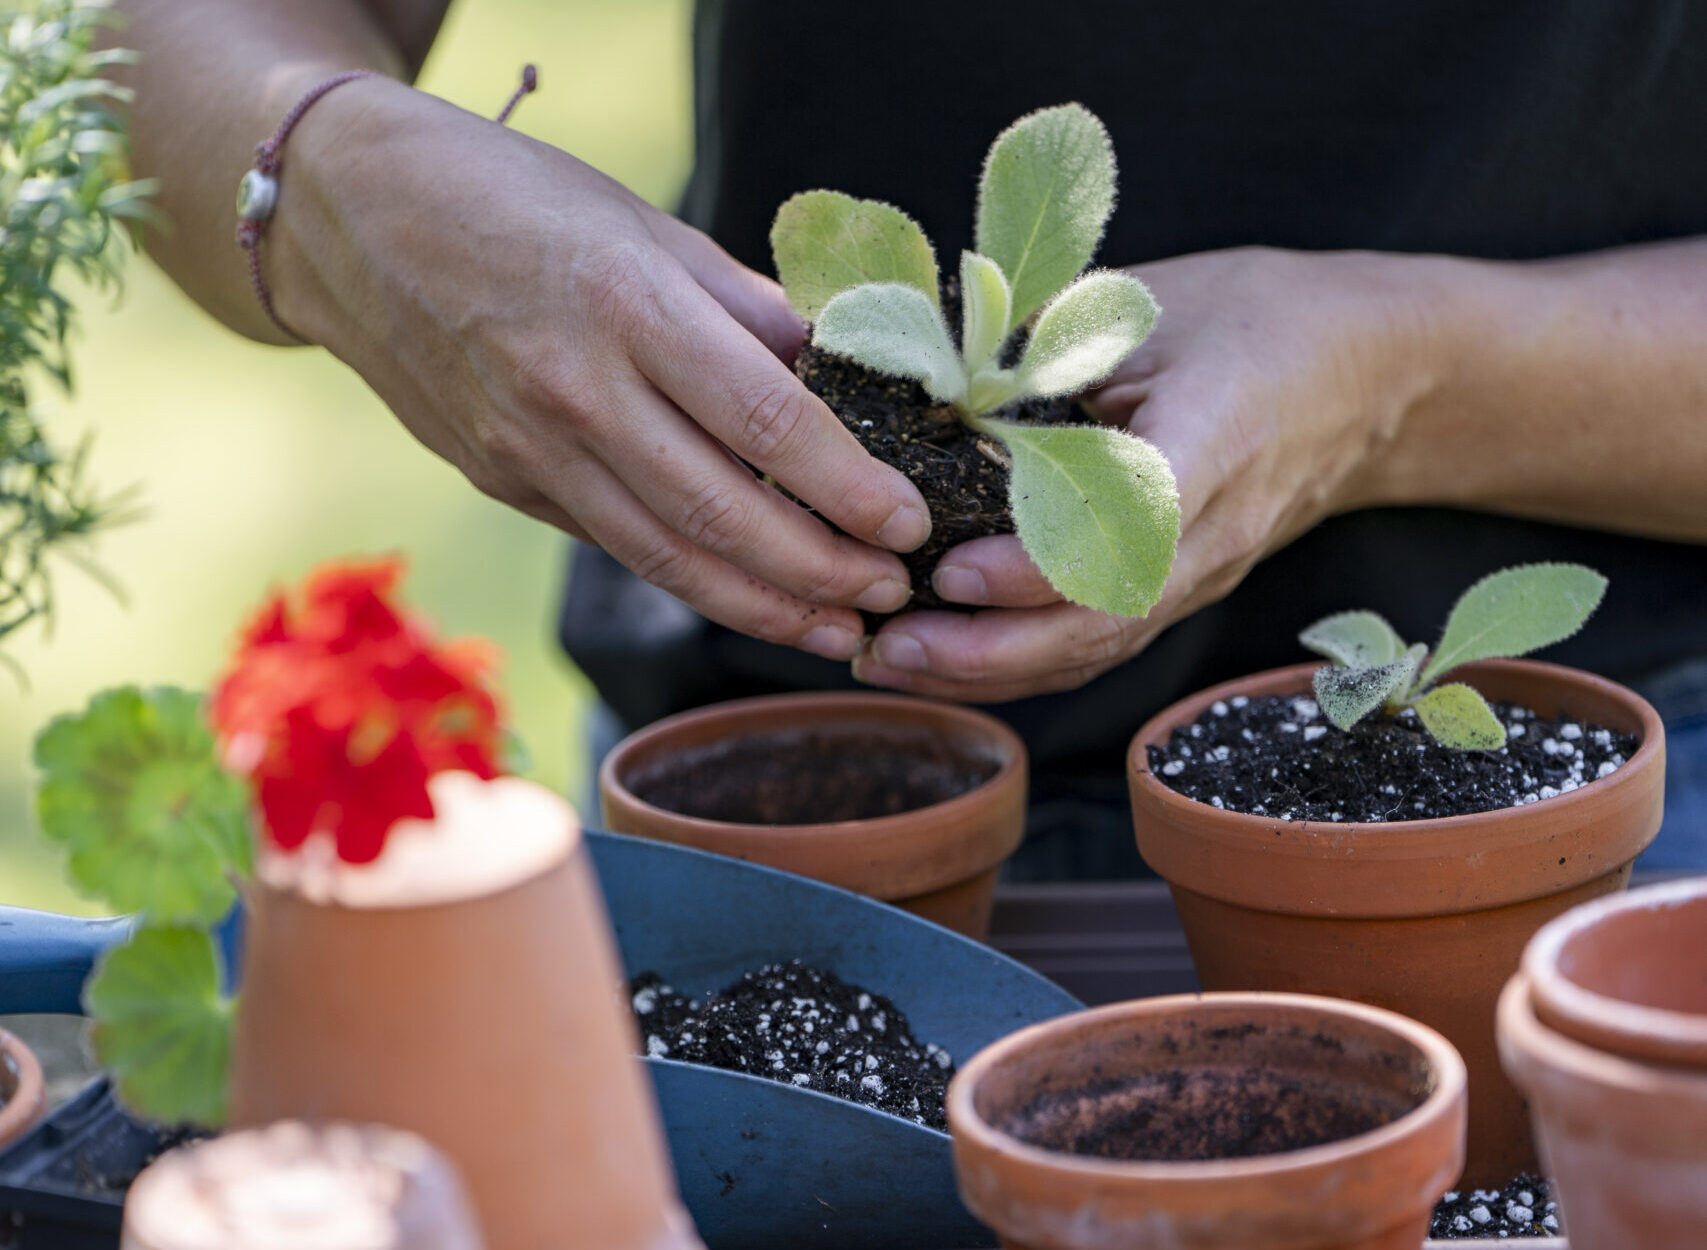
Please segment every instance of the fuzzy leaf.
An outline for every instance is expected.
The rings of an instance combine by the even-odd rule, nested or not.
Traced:
[[[130,686],[97,694],[82,714],[57,717],[37,737],[34,762],[45,773],[35,802],[43,835],[69,850],[69,876],[79,889],[123,911],[142,911],[159,923],[218,921],[236,900],[231,873],[247,873],[251,864],[250,801],[245,785],[218,766],[212,734],[203,722],[200,697],[171,687],[144,691]]]
[[[1076,277],[1091,260],[1113,207],[1116,175],[1112,145],[1103,123],[1081,105],[1074,103],[1032,112],[1003,131],[990,148],[980,181],[976,219],[976,250],[1000,264],[1014,294],[1008,329],[1018,324]]]
[[[1490,750],[1504,746],[1507,740],[1506,731],[1481,694],[1465,684],[1454,683],[1431,690],[1411,703],[1427,730],[1441,745],[1458,750]]]
[[[1312,681],[1318,704],[1331,722],[1342,730],[1348,730],[1364,717],[1383,705],[1408,682],[1415,669],[1415,661],[1403,658],[1392,663],[1368,667],[1325,666],[1315,671]]]
[[[220,965],[212,937],[202,929],[146,926],[104,956],[84,992],[85,1009],[95,1020],[92,1039],[98,1060],[113,1075],[121,1100],[144,1117],[169,1123],[187,1121],[213,1128],[223,1123],[233,1004],[219,991]]]
[[[972,376],[966,398],[962,406],[968,412],[975,414],[993,412],[1014,399],[1020,392],[1017,370],[989,366]]]
[[[1510,568],[1488,575],[1469,588],[1454,606],[1440,641],[1418,684],[1425,687],[1455,667],[1480,659],[1517,657],[1575,635],[1602,600],[1608,580],[1596,571],[1578,564],[1541,563]]]
[[[1179,503],[1173,474],[1163,454],[1150,443],[1120,430],[1099,426],[1026,426],[983,420],[975,428],[999,438],[1011,453],[1010,505],[1024,549],[1058,592],[1075,603],[1123,616],[1143,616],[1157,603],[1172,565],[1180,531]]]
[[[1406,650],[1403,640],[1383,617],[1371,611],[1349,611],[1323,618],[1305,629],[1299,636],[1300,643],[1307,648],[1330,659],[1337,665],[1354,668],[1374,667],[1394,663]]]
[[[955,402],[965,397],[968,381],[964,366],[940,311],[915,288],[894,282],[859,286],[835,296],[823,309],[814,327],[814,344],[826,350],[849,357],[877,371],[917,379],[938,402]]]
[[[1011,295],[1006,279],[995,262],[974,252],[962,251],[960,277],[963,307],[962,328],[962,352],[968,372],[975,376],[988,365],[997,364],[1000,351],[1008,336]]]
[[[1086,275],[1055,297],[1040,314],[1018,369],[1020,388],[1024,394],[1044,397],[1075,393],[1102,381],[1143,341],[1153,326],[1160,309],[1142,282],[1124,273],[1107,270]]]
[[[853,287],[869,283],[896,282],[921,290],[934,308],[939,302],[937,265],[933,249],[920,226],[901,210],[880,201],[859,199],[832,191],[812,191],[794,195],[779,208],[770,236],[777,272],[793,309],[809,321],[815,320],[834,296]]]

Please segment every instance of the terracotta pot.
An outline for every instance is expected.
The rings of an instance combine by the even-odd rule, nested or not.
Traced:
[[[1657,832],[1663,811],[1664,729],[1652,706],[1622,686],[1575,670],[1533,661],[1492,661],[1459,669],[1463,679],[1492,698],[1512,700],[1548,716],[1564,713],[1639,736],[1639,749],[1616,773],[1554,798],[1495,812],[1441,819],[1374,824],[1290,822],[1222,810],[1186,799],[1150,773],[1146,749],[1215,702],[1239,695],[1307,694],[1316,664],[1302,664],[1211,688],[1166,709],[1141,728],[1129,751],[1128,770],[1139,852],[1169,882],[1201,982],[1206,989],[1265,989],[1327,994],[1390,1008],[1439,1030],[1457,1046],[1469,1068],[1471,1110],[1467,1184],[1497,1188],[1534,1163],[1533,1143],[1520,1099],[1499,1068],[1494,1039],[1494,1011],[1500,987],[1517,967],[1524,945],[1542,924],[1581,902],[1625,888],[1631,863]]]
[[[289,1123],[241,1132],[169,1151],[135,1178],[126,1195],[120,1250],[482,1250],[473,1215],[454,1170],[444,1157],[417,1136],[383,1128]]]
[[[758,697],[708,706],[662,720],[625,738],[604,760],[599,778],[606,829],[677,843],[783,869],[896,904],[927,919],[981,940],[987,934],[998,868],[1024,837],[1027,756],[1020,736],[993,716],[964,707],[881,693],[810,693]],[[794,730],[849,730],[874,731],[894,740],[899,753],[928,738],[946,739],[999,765],[995,775],[976,789],[932,806],[868,820],[782,825],[743,824],[682,815],[640,800],[629,786],[676,756],[758,733]]]
[[[545,1250],[572,1244],[611,1250],[685,1250],[699,1246],[677,1196],[652,1092],[636,1055],[638,1040],[600,893],[572,809],[548,791],[515,778],[486,782],[451,772],[430,782],[436,820],[398,822],[381,859],[365,869],[276,854],[264,857],[250,893],[242,992],[233,1047],[230,1113],[235,1128],[293,1119],[383,1123],[420,1134],[453,1159],[469,1188],[490,1250]]]
[[[1697,1250],[1707,1243],[1707,1072],[1634,1061],[1587,1046],[1542,1024],[1534,1013],[1528,979],[1521,972],[1507,984],[1498,1008],[1499,1050],[1507,1071],[1528,1098],[1544,1166],[1555,1182],[1571,1250]]]
[[[1465,1071],[1459,1056],[1441,1035],[1401,1016],[1356,1004],[1302,995],[1208,994],[1144,999],[1064,1016],[1011,1034],[975,1055],[952,1080],[947,1102],[960,1194],[971,1212],[995,1229],[1008,1250],[1200,1250],[1250,1246],[1270,1250],[1416,1250],[1424,1241],[1433,1207],[1462,1169],[1465,1126]],[[1181,1108],[1219,1112],[1234,1138],[1250,1127],[1283,1126],[1282,1140],[1317,1142],[1278,1153],[1207,1159],[1129,1161],[1046,1148],[1073,1132],[1122,1125],[1147,1134]]]
[[[1707,877],[1664,883],[1580,906],[1544,926],[1525,948],[1522,967],[1531,984],[1531,1006],[1543,1025],[1592,1047],[1635,1060],[1707,1069],[1707,978],[1702,967],[1707,955]]]
[[[4,1148],[30,1130],[41,1117],[45,1109],[45,1086],[41,1066],[34,1052],[20,1039],[4,1029],[0,1029],[0,1148]]]

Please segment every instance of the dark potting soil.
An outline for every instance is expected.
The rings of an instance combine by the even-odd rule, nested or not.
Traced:
[[[941,556],[951,547],[974,538],[1015,531],[1008,500],[1009,473],[1007,452],[996,442],[970,429],[949,406],[936,405],[918,382],[882,374],[806,343],[796,360],[795,371],[810,391],[819,396],[873,456],[903,472],[920,489],[932,517],[932,533],[919,549],[902,555],[915,595],[906,609],[964,607],[943,603],[932,590],[930,578]],[[1000,419],[1023,424],[1060,424],[1086,421],[1071,399],[1026,400],[999,411]],[[944,284],[943,309],[957,343],[960,323],[957,283]],[[1004,354],[1005,365],[1018,360],[1019,335]],[[887,618],[868,614],[872,622]]]
[[[751,971],[699,1004],[672,989],[654,972],[642,972],[631,984],[632,1004],[648,1054],[756,1075],[842,1097],[939,1130],[947,1130],[943,1098],[955,1066],[946,1050],[914,1039],[907,1018],[885,997],[846,983],[831,973],[795,961]]]
[[[1455,751],[1433,742],[1409,708],[1394,717],[1373,716],[1344,732],[1331,724],[1311,697],[1241,696],[1213,704],[1194,723],[1176,728],[1165,746],[1148,747],[1150,769],[1165,785],[1193,799],[1230,810],[1287,820],[1376,822],[1447,817],[1526,804],[1567,792],[1618,769],[1638,747],[1636,737],[1570,719],[1551,720],[1506,702],[1491,703],[1508,733],[1507,746],[1491,751]]]
[[[851,727],[750,734],[672,757],[627,779],[633,794],[654,806],[697,818],[750,824],[788,825],[868,819],[929,807],[975,789],[1000,771],[994,758],[926,733],[902,736]]]
[[[126,1193],[139,1174],[170,1150],[211,1138],[217,1134],[212,1131],[189,1124],[158,1129],[156,1139],[139,1155],[126,1158],[122,1166],[115,1169],[98,1163],[91,1154],[78,1153],[74,1161],[77,1188],[80,1192],[91,1196],[120,1195]]]
[[[1562,1235],[1558,1204],[1553,1198],[1549,1182],[1532,1174],[1521,1174],[1502,1190],[1477,1190],[1449,1191],[1435,1208],[1428,1237],[1440,1239],[1554,1237]]]
[[[1328,1079],[1305,1078],[1260,1068],[1228,1067],[1182,1069],[1041,1094],[1000,1126],[1010,1135],[1045,1149],[1118,1160],[1198,1161],[1261,1156],[1328,1143],[1377,1129],[1411,1110],[1415,1104],[1394,1093],[1361,1092]]]

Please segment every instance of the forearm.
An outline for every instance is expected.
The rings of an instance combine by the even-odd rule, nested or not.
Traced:
[[[303,93],[319,81],[346,69],[371,68],[396,77],[413,76],[449,0],[190,0],[120,0],[129,23],[116,38],[142,55],[125,79],[137,92],[131,122],[134,173],[162,180],[157,202],[172,223],[169,232],[148,232],[143,241],[151,256],[205,309],[241,333],[270,342],[288,342],[265,317],[250,290],[244,256],[234,243],[236,187],[253,160],[255,146]]]
[[[1500,263],[1437,257],[1397,258],[1417,314],[1409,320],[1422,381],[1411,404],[1374,445],[1364,470],[1351,480],[1348,506],[1394,503],[1444,504],[1687,541],[1707,541],[1707,237],[1531,263]]]

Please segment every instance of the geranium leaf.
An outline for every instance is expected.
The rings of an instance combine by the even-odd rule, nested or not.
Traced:
[[[1575,635],[1602,600],[1608,580],[1596,571],[1578,564],[1541,563],[1510,568],[1488,575],[1469,588],[1454,606],[1440,641],[1418,684],[1425,687],[1459,665],[1482,659],[1520,656]]]
[[[859,199],[837,192],[818,190],[794,195],[779,208],[770,235],[778,276],[795,311],[809,321],[816,320],[834,295],[866,283],[896,282],[913,287],[925,295],[934,308],[939,302],[937,265],[933,249],[919,225],[902,211],[881,201]]]
[[[999,135],[989,151],[980,180],[976,218],[976,251],[1000,264],[1014,295],[1007,328],[1014,327],[1077,276],[1091,260],[1113,207],[1116,175],[1112,145],[1103,123],[1081,105],[1074,103],[1037,111],[1018,120]]]
[[[1365,667],[1324,666],[1314,672],[1312,682],[1318,703],[1329,720],[1342,730],[1348,730],[1365,716],[1382,706],[1408,682],[1415,669],[1415,660],[1404,658],[1389,664]]]
[[[814,327],[814,343],[828,351],[843,355],[877,371],[917,379],[937,402],[956,402],[965,397],[969,378],[939,309],[915,288],[893,282],[858,286],[836,296],[825,306]]]
[[[1075,393],[1102,381],[1145,339],[1154,324],[1160,309],[1143,283],[1127,274],[1107,270],[1085,275],[1050,301],[1040,314],[1018,369],[1021,390],[1026,394],[1045,397]]]
[[[1067,599],[1098,610],[1126,616],[1143,616],[1159,600],[1176,552],[1180,527],[1179,503],[1174,477],[1164,455],[1150,443],[1120,430],[1101,426],[1023,426],[985,419],[976,422],[976,429],[999,438],[1011,454],[1010,505],[1023,547],[1054,588]]]
[[[999,365],[998,355],[1008,335],[1011,295],[1005,278],[995,262],[974,252],[962,251],[960,277],[963,308],[962,325],[962,352],[968,372],[975,377],[988,365]]]
[[[1304,630],[1298,637],[1302,645],[1342,666],[1356,668],[1374,667],[1389,664],[1399,659],[1406,649],[1403,640],[1385,619],[1373,611],[1348,611],[1321,619]]]
[[[171,687],[143,691],[130,686],[98,693],[81,714],[60,716],[37,736],[34,761],[44,774],[35,803],[42,833],[69,851],[69,875],[78,889],[123,911],[142,911],[159,923],[218,921],[236,900],[230,875],[248,873],[252,852],[247,788],[217,764],[213,737],[203,721],[200,697]]]
[[[1481,694],[1465,684],[1455,683],[1433,689],[1411,703],[1430,735],[1442,745],[1457,750],[1490,750],[1504,746],[1507,740],[1506,730]]]
[[[95,1020],[92,1039],[98,1061],[112,1074],[121,1100],[144,1117],[169,1123],[186,1121],[213,1128],[223,1123],[233,1007],[220,990],[220,966],[213,940],[204,929],[152,926],[141,927],[126,944],[108,950],[85,989],[85,1009]]]

